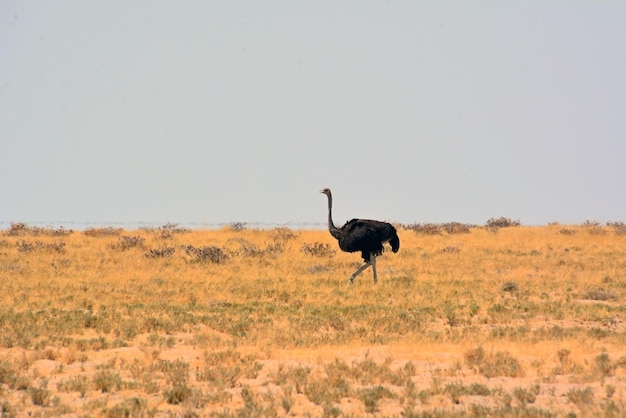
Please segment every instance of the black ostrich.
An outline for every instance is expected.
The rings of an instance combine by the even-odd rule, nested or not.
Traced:
[[[361,251],[365,264],[355,271],[349,278],[349,283],[352,284],[355,277],[365,270],[368,266],[372,266],[374,279],[374,283],[377,283],[376,257],[382,254],[384,250],[383,243],[389,242],[394,253],[398,251],[400,246],[400,242],[395,228],[390,223],[373,220],[357,219],[353,219],[348,222],[341,228],[337,228],[334,224],[332,218],[332,195],[330,189],[326,188],[320,191],[328,197],[328,225],[329,231],[333,237],[337,239],[341,250],[347,252],[354,252]]]

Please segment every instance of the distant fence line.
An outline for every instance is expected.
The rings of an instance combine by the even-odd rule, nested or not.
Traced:
[[[130,230],[146,228],[158,228],[167,225],[176,225],[184,228],[201,230],[204,229],[219,229],[226,226],[237,225],[252,229],[271,229],[281,227],[287,227],[293,229],[323,229],[328,225],[324,222],[289,222],[281,223],[259,222],[234,221],[232,222],[218,222],[214,223],[208,222],[152,222],[138,221],[134,222],[130,221],[126,222],[90,222],[68,221],[0,221],[0,230],[4,230],[10,228],[12,224],[21,223],[34,227],[59,228],[61,227],[73,230],[84,230],[89,228],[112,227],[116,227]]]

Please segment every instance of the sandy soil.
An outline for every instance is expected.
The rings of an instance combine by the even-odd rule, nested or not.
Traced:
[[[267,393],[274,394],[275,404],[274,413],[279,416],[323,416],[323,406],[312,402],[303,393],[293,393],[289,412],[280,403],[284,391],[274,380],[280,367],[307,367],[311,369],[309,380],[324,376],[324,365],[337,359],[350,365],[368,359],[380,364],[390,360],[390,370],[400,369],[409,361],[416,367],[412,378],[416,391],[430,394],[407,400],[406,388],[385,384],[397,397],[380,399],[375,412],[376,416],[399,416],[411,409],[416,413],[439,411],[470,411],[473,405],[496,408],[509,404],[512,408],[522,408],[521,400],[512,395],[516,389],[539,388],[536,397],[525,406],[560,416],[570,413],[586,415],[585,407],[572,402],[567,395],[574,389],[592,388],[594,408],[611,398],[614,407],[621,411],[626,405],[626,367],[617,367],[608,375],[600,378],[592,372],[598,346],[577,346],[575,342],[569,342],[535,345],[486,346],[485,351],[507,351],[521,363],[524,370],[522,377],[486,377],[465,363],[464,353],[477,344],[461,344],[350,346],[284,350],[259,347],[235,347],[231,349],[244,356],[249,354],[262,366],[254,378],[239,377],[233,386],[223,389],[221,401],[186,402],[178,405],[168,404],[163,394],[167,382],[159,381],[160,390],[150,394],[140,388],[122,388],[103,393],[90,384],[83,397],[79,392],[58,390],[61,384],[78,375],[92,376],[108,364],[119,374],[123,381],[134,381],[129,364],[148,365],[159,360],[180,361],[189,364],[189,387],[206,396],[217,391],[205,382],[197,380],[195,371],[206,367],[205,356],[207,352],[223,350],[194,346],[191,333],[167,336],[175,341],[172,347],[155,347],[147,344],[148,336],[141,336],[134,340],[131,346],[79,353],[70,349],[50,347],[37,351],[18,349],[0,349],[0,358],[19,367],[21,376],[28,376],[31,382],[47,381],[50,398],[45,406],[32,405],[25,390],[12,390],[5,382],[0,392],[6,416],[47,416],[57,415],[74,416],[125,415],[114,408],[136,397],[144,401],[141,414],[159,416],[203,416],[225,411],[235,415],[244,411],[242,388],[247,387],[255,394],[260,405],[269,405]],[[451,384],[470,385],[474,383],[485,385],[492,393],[488,396],[461,396],[456,399],[442,389]],[[356,396],[343,398],[336,406],[343,416],[358,416],[367,415],[364,403]],[[568,360],[574,367],[568,372],[554,373],[560,362],[557,353],[565,348],[571,353]],[[626,351],[605,351],[613,361],[625,357]],[[353,383],[352,388],[357,389],[360,385]]]

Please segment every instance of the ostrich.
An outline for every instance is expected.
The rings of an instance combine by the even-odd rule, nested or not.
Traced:
[[[347,252],[354,252],[361,251],[365,264],[357,269],[349,278],[349,284],[353,283],[354,278],[371,265],[373,270],[374,282],[377,283],[376,257],[382,254],[384,250],[383,243],[389,242],[394,253],[398,251],[400,246],[400,242],[395,228],[390,223],[373,220],[357,219],[353,219],[348,222],[341,228],[337,228],[334,224],[332,218],[332,195],[330,189],[326,188],[320,191],[328,197],[328,226],[330,234],[337,239],[341,250]]]

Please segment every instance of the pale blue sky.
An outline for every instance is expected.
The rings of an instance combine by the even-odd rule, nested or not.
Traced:
[[[336,224],[357,216],[407,223],[457,221],[483,224],[489,217],[508,216],[528,225],[626,219],[626,1],[184,1],[57,1],[49,2],[2,1],[0,11],[0,222],[56,223],[192,223],[208,225],[241,221],[272,224],[325,223],[327,202],[318,190],[329,186],[334,192]]]

